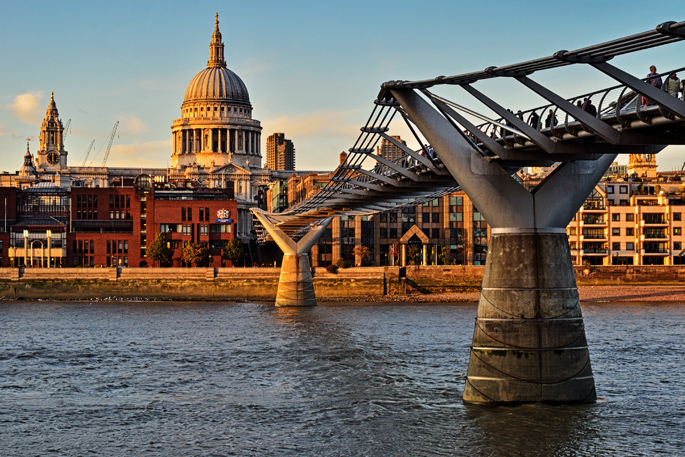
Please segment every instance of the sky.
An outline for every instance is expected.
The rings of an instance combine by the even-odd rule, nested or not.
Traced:
[[[283,131],[295,144],[297,170],[332,170],[338,163],[339,153],[352,147],[371,110],[382,83],[389,80],[409,80],[459,74],[548,56],[561,49],[571,50],[649,30],[666,21],[681,21],[685,18],[669,16],[678,9],[662,8],[631,0],[621,2],[573,1],[522,2],[500,1],[349,1],[344,2],[255,0],[247,2],[191,1],[48,2],[27,0],[20,2],[3,2],[0,29],[0,170],[15,171],[21,167],[28,137],[34,154],[38,147],[37,137],[52,91],[63,122],[72,119],[65,143],[70,165],[81,165],[91,141],[96,141],[87,163],[101,166],[110,133],[116,121],[120,121],[107,164],[113,166],[163,167],[171,163],[171,123],[181,116],[180,108],[188,82],[206,66],[215,15],[218,11],[228,67],[242,78],[249,91],[254,117],[262,123],[262,152],[268,135]],[[613,81],[589,67],[576,66],[536,73],[530,77],[567,97],[613,85]],[[637,76],[645,76],[653,63],[660,71],[685,66],[685,43],[677,43],[614,59],[611,63]],[[478,88],[515,112],[542,105],[541,100],[519,84],[501,79],[476,83]],[[670,146],[656,157],[660,170],[680,169],[685,159],[685,146]],[[454,87],[437,93],[487,114],[477,102]],[[409,136],[400,125],[389,133]]]

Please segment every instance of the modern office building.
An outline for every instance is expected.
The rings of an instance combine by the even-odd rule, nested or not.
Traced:
[[[266,168],[270,170],[277,170],[288,171],[295,170],[295,149],[292,141],[285,138],[285,133],[275,133],[267,138],[266,146],[267,152],[267,161]]]

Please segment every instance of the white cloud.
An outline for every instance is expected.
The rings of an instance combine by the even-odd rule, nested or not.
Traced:
[[[352,134],[355,138],[358,133],[360,125],[355,125],[358,119],[359,110],[350,110],[346,111],[318,111],[306,113],[295,116],[283,116],[262,122],[264,127],[263,131],[266,137],[276,132],[281,132],[285,133],[286,137],[296,143],[298,137],[313,137],[317,136],[329,138],[334,137],[343,137],[347,138]]]
[[[122,134],[134,135],[146,132],[148,129],[147,122],[141,120],[135,116],[119,116],[122,118],[120,130]]]
[[[125,144],[114,145],[111,150],[107,163],[108,166],[119,167],[165,167],[167,163],[171,164],[172,139],[158,141],[140,142]]]
[[[15,115],[22,121],[29,124],[40,124],[42,120],[42,108],[39,101],[42,100],[43,96],[42,92],[38,91],[39,92],[33,92],[21,94],[16,96],[13,104],[9,106],[14,110]]]

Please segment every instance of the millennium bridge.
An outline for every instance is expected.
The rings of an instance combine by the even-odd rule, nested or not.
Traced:
[[[665,22],[653,30],[572,51],[561,50],[548,57],[472,73],[415,81],[390,81],[382,84],[371,114],[344,163],[337,168],[328,183],[314,196],[282,214],[253,210],[263,229],[262,236],[275,241],[284,253],[275,306],[312,306],[316,304],[308,254],[333,217],[401,210],[402,206],[419,204],[462,189],[492,226],[463,399],[473,403],[517,403],[526,402],[579,403],[597,400],[572,262],[565,228],[618,154],[656,154],[668,145],[685,144],[685,101],[655,86],[652,78],[638,78],[609,63],[615,57],[685,40],[685,22]],[[573,65],[590,66],[614,80],[616,85],[569,98],[561,96],[531,78],[534,73]],[[547,102],[544,106],[523,110],[504,106],[476,88],[478,82],[497,78],[513,79]],[[530,192],[512,176],[523,167],[555,165],[555,170]],[[453,86],[489,109],[487,116],[437,93]],[[395,117],[411,131],[421,148],[417,152],[390,136],[390,126]],[[382,138],[402,149],[404,156],[394,162],[375,154],[375,147]],[[663,79],[684,68],[676,68],[657,75]]]

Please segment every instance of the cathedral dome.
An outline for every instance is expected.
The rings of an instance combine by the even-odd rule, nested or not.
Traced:
[[[197,74],[190,82],[185,93],[184,102],[204,100],[219,101],[227,101],[248,104],[250,104],[248,91],[244,83],[240,77],[227,68],[218,66],[219,67],[208,67]]]
[[[184,102],[207,101],[220,101],[233,102],[250,105],[248,90],[243,81],[233,72],[226,68],[226,63],[224,59],[224,45],[219,28],[218,13],[216,14],[215,28],[210,45],[210,58],[207,64],[207,68],[198,73],[190,82],[185,93]]]

